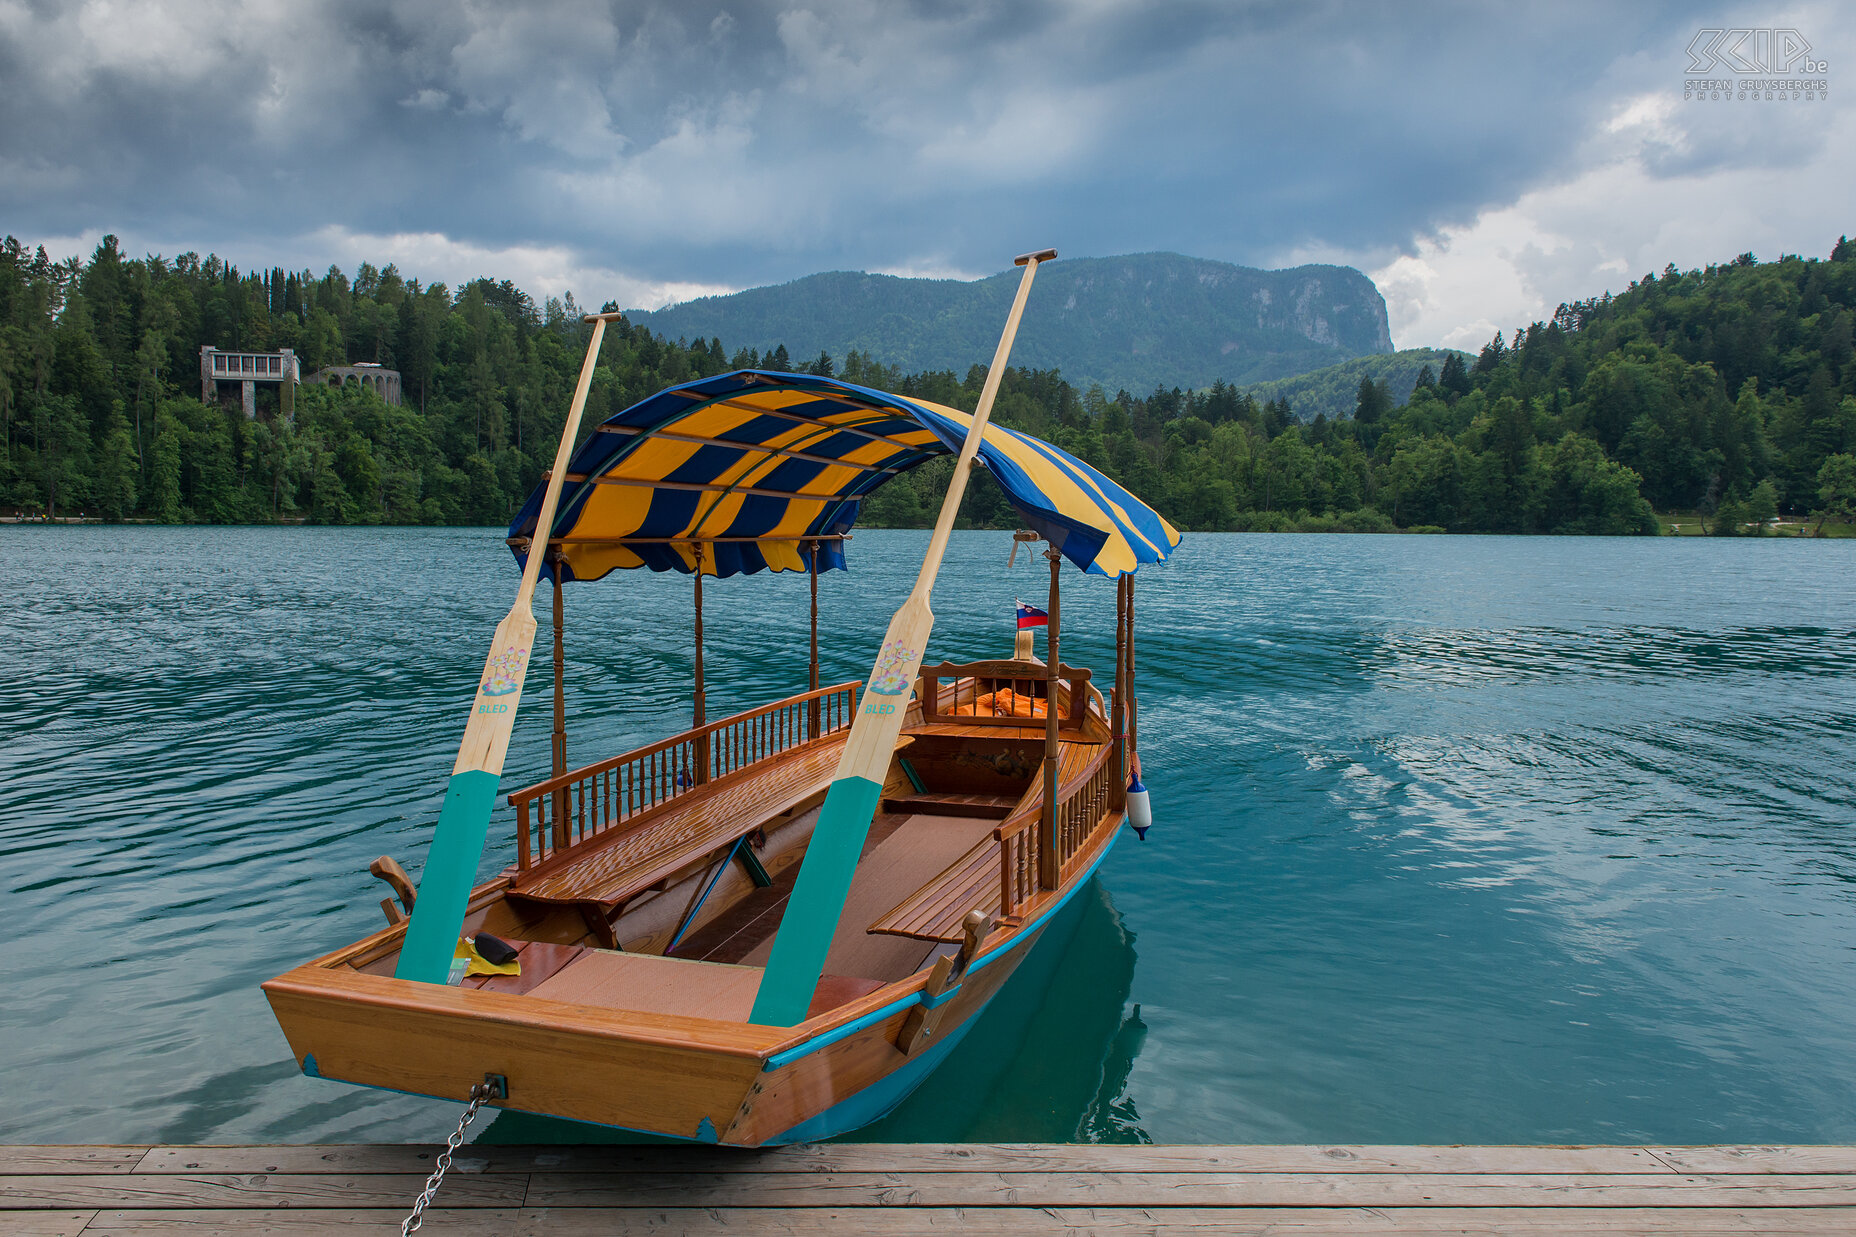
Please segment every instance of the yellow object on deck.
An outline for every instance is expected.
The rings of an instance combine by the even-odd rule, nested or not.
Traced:
[[[469,938],[460,938],[454,954],[451,969],[451,982],[455,983],[463,978],[481,976],[514,976],[522,974],[520,960],[515,958],[504,964],[493,963],[484,957]],[[459,962],[466,963],[460,971]]]

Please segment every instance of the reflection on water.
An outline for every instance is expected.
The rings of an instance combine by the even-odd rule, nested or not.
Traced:
[[[1065,1138],[1224,1142],[1856,1142],[1856,542],[1233,536],[1192,536],[1172,563],[1139,579],[1143,752],[1158,825],[1110,854],[1066,938],[1045,940],[945,1070],[874,1132],[889,1138]],[[0,1016],[0,1140],[81,1142],[431,1140],[449,1128],[456,1107],[301,1078],[256,986],[268,976],[373,929],[382,892],[366,864],[388,852],[418,871],[489,633],[507,608],[514,572],[494,530],[35,528],[0,528],[0,595],[9,598],[0,672],[0,894],[26,947],[11,952]],[[632,572],[568,592],[570,759],[609,753],[676,729],[687,715],[689,581]],[[796,690],[805,682],[805,580],[755,577],[705,590],[712,714]],[[949,551],[931,657],[995,656],[1010,639],[1013,598],[1042,588],[1002,533],[961,533]],[[916,532],[859,534],[852,572],[821,581],[825,680],[861,679],[926,539]],[[1063,602],[1066,661],[1112,664],[1113,585],[1070,575]],[[546,769],[548,716],[540,707],[520,718],[506,776],[518,785]],[[512,822],[502,810],[483,871],[508,862]]]
[[[1134,940],[1098,879],[1092,879],[1049,926],[1033,951],[933,1076],[886,1118],[851,1136],[862,1142],[1147,1142],[1136,1110],[1124,1087],[1144,1033],[1138,1006],[1126,1010],[1136,959]]]

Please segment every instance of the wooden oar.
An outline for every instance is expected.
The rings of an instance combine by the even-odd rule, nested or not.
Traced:
[[[1025,270],[963,445],[914,589],[891,620],[780,925],[749,1021],[761,1025],[792,1026],[805,1019],[847,896],[904,719],[908,699],[933,623],[930,596],[996,395],[1038,263],[1057,257],[1053,249],[1016,258]]]
[[[519,589],[509,612],[497,628],[446,793],[395,972],[396,978],[435,983],[445,983],[485,842],[491,812],[519,704],[537,626],[531,605],[596,364],[606,323],[621,314],[587,315],[594,328],[535,525]]]

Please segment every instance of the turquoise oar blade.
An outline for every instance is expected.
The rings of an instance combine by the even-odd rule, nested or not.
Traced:
[[[496,631],[447,790],[395,970],[398,979],[445,984],[485,842],[497,788],[520,702],[536,628],[531,604],[594,372],[606,322],[619,314],[588,316],[594,327],[536,523],[515,601]]]
[[[485,841],[500,776],[475,768],[451,777],[418,889],[414,910],[395,970],[396,978],[445,984]]]
[[[763,1025],[792,1026],[805,1019],[824,959],[837,927],[844,894],[849,889],[883,786],[858,776],[835,781],[829,788],[769,959],[766,976],[796,976],[791,982],[775,984],[763,980],[750,1020]]]
[[[963,445],[915,586],[890,623],[805,854],[750,1015],[752,1023],[788,1027],[804,1021],[835,934],[904,719],[911,684],[917,675],[933,623],[929,599],[1004,370],[1038,263],[1056,256],[1053,249],[1017,258],[1025,270]]]

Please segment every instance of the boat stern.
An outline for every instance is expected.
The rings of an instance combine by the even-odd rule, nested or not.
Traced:
[[[733,1125],[762,1069],[765,1045],[783,1033],[776,1029],[690,1018],[655,1018],[498,993],[411,982],[311,963],[264,983],[263,990],[305,1075],[460,1102],[489,1074],[501,1075],[508,1091],[494,1106],[703,1142],[715,1142]]]

